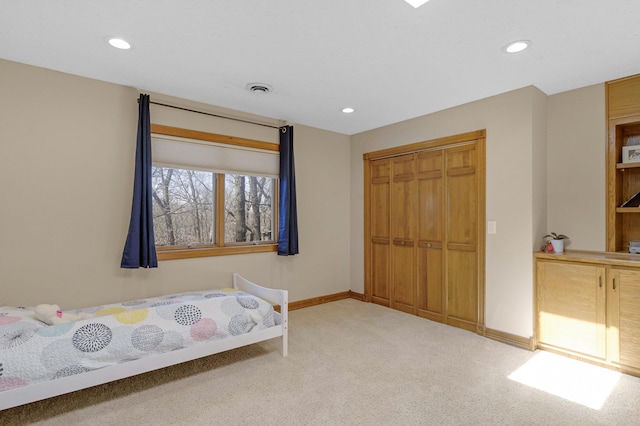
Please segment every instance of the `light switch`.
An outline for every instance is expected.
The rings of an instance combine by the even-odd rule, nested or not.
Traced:
[[[488,221],[487,226],[487,233],[490,234],[497,234],[496,221]]]

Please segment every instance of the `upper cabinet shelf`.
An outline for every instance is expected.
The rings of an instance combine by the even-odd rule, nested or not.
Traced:
[[[622,170],[632,168],[640,168],[640,162],[637,162],[633,163],[617,163],[616,166],[617,169]]]

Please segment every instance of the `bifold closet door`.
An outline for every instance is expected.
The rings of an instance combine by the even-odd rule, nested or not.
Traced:
[[[371,237],[371,261],[372,301],[389,307],[390,299],[390,226],[390,187],[391,165],[390,159],[372,160],[370,166],[370,186],[371,208],[370,215]]]
[[[474,331],[478,323],[478,227],[477,153],[475,143],[451,148],[445,149],[447,219],[446,224],[447,242],[446,246],[447,284],[447,323]]]
[[[443,150],[439,149],[417,153],[418,219],[417,266],[417,307],[419,315],[442,322],[444,309],[443,272],[444,205],[443,200],[444,170],[444,159]]]
[[[391,258],[392,262],[391,269],[392,282],[391,293],[391,306],[399,310],[415,314],[416,277],[415,266],[416,203],[415,154],[410,154],[392,158],[391,201]]]
[[[484,321],[485,170],[485,130],[390,148],[364,154],[365,197],[365,296],[372,302],[481,334],[485,332]]]

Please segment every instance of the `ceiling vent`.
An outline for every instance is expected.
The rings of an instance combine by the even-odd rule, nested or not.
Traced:
[[[247,90],[253,93],[262,94],[264,94],[271,93],[273,89],[270,85],[262,83],[250,83],[245,86]]]

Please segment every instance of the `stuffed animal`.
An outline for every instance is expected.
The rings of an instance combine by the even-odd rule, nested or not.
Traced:
[[[76,321],[78,320],[90,318],[91,314],[84,313],[74,314],[61,311],[59,305],[43,304],[35,306],[35,318],[49,325],[53,325]]]

